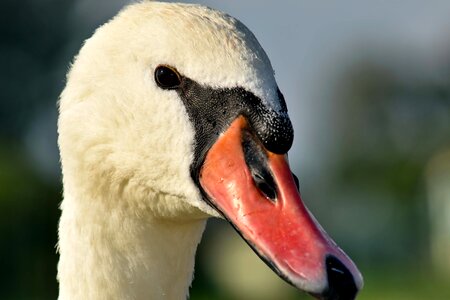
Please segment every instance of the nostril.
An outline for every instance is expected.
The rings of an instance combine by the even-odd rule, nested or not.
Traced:
[[[261,146],[255,141],[253,136],[248,132],[244,132],[243,136],[242,145],[244,154],[244,158],[247,165],[251,173],[251,175],[255,184],[258,189],[266,198],[274,203],[276,202],[277,194],[276,184],[275,183],[272,175],[267,166],[267,154],[263,150]]]
[[[334,256],[330,255],[326,257],[326,266],[328,281],[328,290],[324,294],[324,299],[331,300],[351,300],[355,299],[358,290],[356,286],[355,281],[352,274],[344,264],[338,259]]]
[[[255,184],[258,188],[267,198],[273,202],[275,202],[277,197],[275,185],[273,179],[269,173],[268,172],[264,172],[265,177],[259,173],[252,172],[252,176],[255,183]]]

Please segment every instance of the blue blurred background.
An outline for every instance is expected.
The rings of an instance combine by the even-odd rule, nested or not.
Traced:
[[[285,96],[295,129],[295,142],[290,154],[291,164],[299,178],[303,199],[324,227],[361,268],[365,277],[365,287],[359,299],[450,299],[450,1],[343,1],[328,3],[316,1],[218,1],[195,1],[224,11],[238,18],[254,32],[271,59],[278,83]],[[57,295],[56,271],[57,257],[55,248],[62,187],[56,142],[57,98],[64,86],[65,74],[84,39],[130,1],[3,0],[0,4],[0,94],[0,299],[55,299]],[[277,278],[223,221],[211,220],[198,253],[196,275],[191,292],[192,299],[309,299]]]

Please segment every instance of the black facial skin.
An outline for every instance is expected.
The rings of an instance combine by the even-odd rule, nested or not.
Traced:
[[[194,161],[190,171],[198,171],[208,150],[214,143],[219,135],[226,130],[233,120],[242,115],[248,120],[252,128],[266,149],[277,154],[285,154],[290,148],[293,141],[293,130],[292,125],[287,115],[287,109],[283,95],[278,88],[277,93],[281,109],[277,112],[263,104],[260,98],[240,87],[216,89],[202,85],[179,73],[174,67],[166,65],[159,65],[154,72],[155,81],[160,88],[168,90],[176,90],[184,104],[195,130]]]
[[[181,83],[176,90],[184,104],[195,130],[194,161],[191,166],[191,174],[196,182],[198,181],[198,175],[206,154],[209,149],[215,142],[220,134],[226,130],[229,126],[239,115],[243,115],[248,121],[253,130],[266,149],[275,153],[282,154],[286,153],[291,147],[293,140],[293,129],[290,121],[287,115],[287,109],[281,92],[278,92],[280,102],[282,106],[282,111],[277,113],[264,105],[261,100],[253,94],[240,87],[231,88],[215,89],[200,84],[186,77],[181,77]]]
[[[263,150],[263,146],[269,151],[279,154],[285,154],[292,145],[293,137],[293,131],[291,123],[287,115],[287,110],[283,95],[277,90],[281,110],[276,112],[264,105],[261,100],[253,94],[240,87],[217,89],[202,85],[181,74],[173,67],[166,65],[160,65],[154,70],[155,81],[160,88],[168,90],[175,90],[183,102],[195,130],[194,159],[191,165],[191,176],[198,187],[202,190],[199,181],[199,173],[207,152],[216,141],[219,135],[227,129],[233,120],[242,114],[248,121],[251,128],[245,131],[242,138],[242,146],[246,163],[251,173],[256,186],[266,198],[274,202],[276,201],[276,187],[271,173],[267,166],[267,153]]]

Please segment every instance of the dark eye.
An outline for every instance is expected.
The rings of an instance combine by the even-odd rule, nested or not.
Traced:
[[[181,77],[177,71],[173,68],[168,66],[163,65],[159,65],[155,70],[155,80],[158,86],[164,89],[172,89],[176,88],[180,85],[181,81]]]

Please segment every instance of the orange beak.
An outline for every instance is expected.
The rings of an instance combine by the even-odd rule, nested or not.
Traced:
[[[235,228],[262,259],[283,278],[290,283],[320,299],[354,299],[362,284],[362,276],[355,265],[324,231],[304,205],[289,166],[286,155],[275,154],[269,151],[259,142],[245,118],[239,115],[209,150],[200,171],[200,184],[209,201]]]

